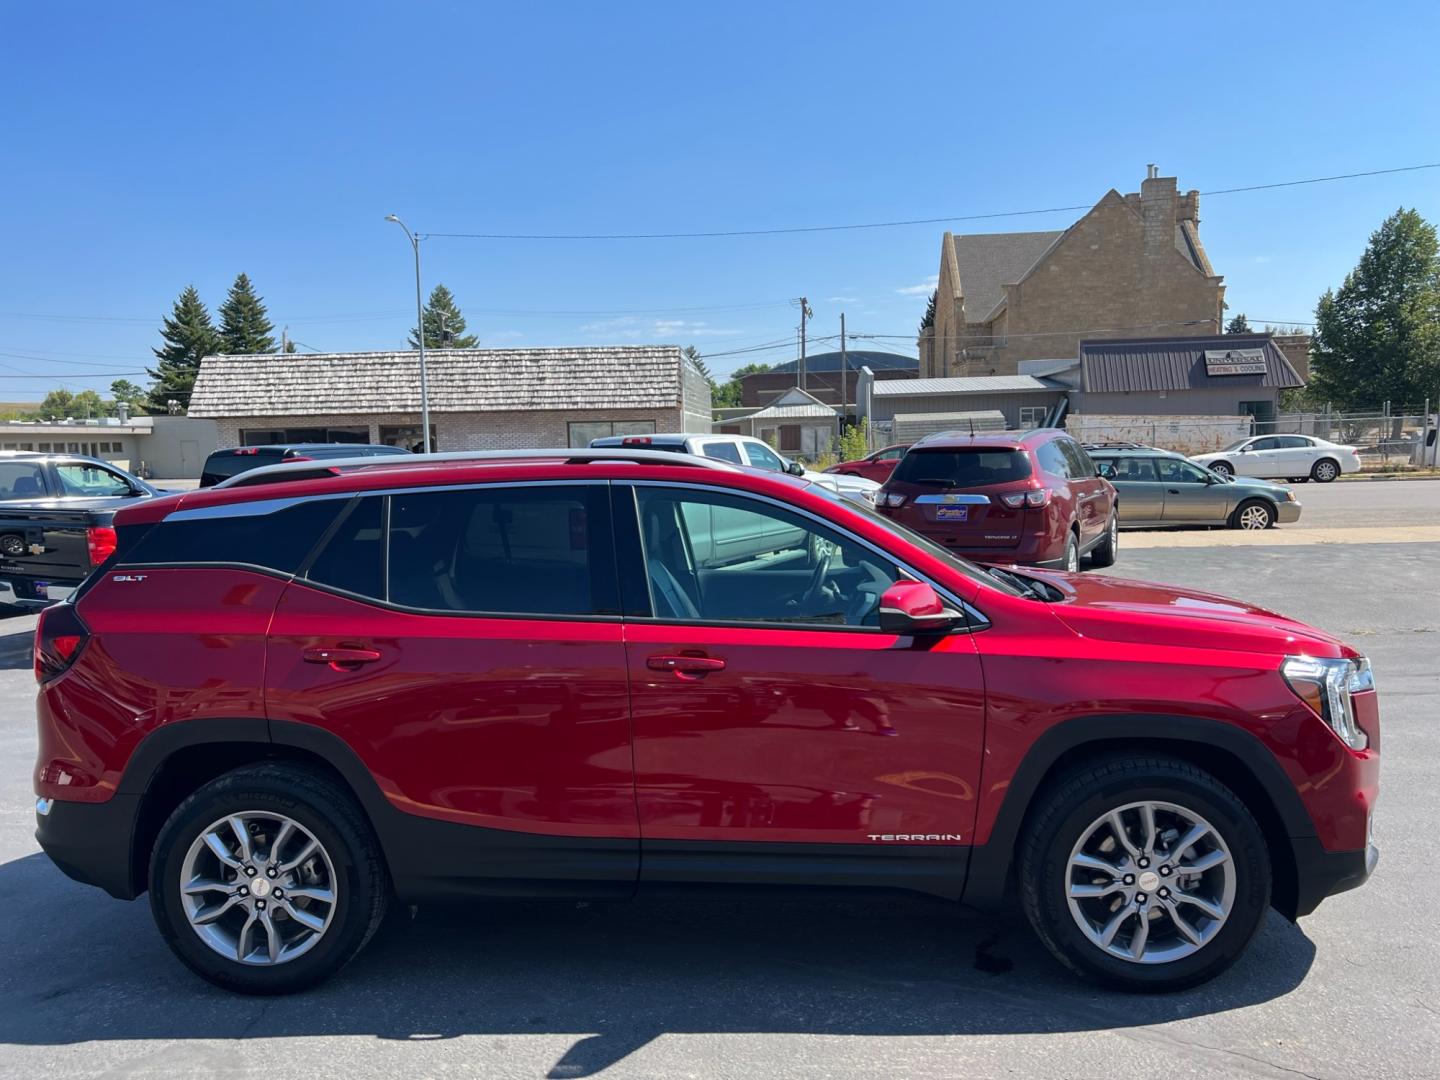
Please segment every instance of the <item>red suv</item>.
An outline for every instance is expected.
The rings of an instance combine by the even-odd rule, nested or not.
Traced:
[[[1084,555],[1098,568],[1114,565],[1119,544],[1115,487],[1099,475],[1082,446],[1057,428],[1031,431],[972,435],[950,432],[930,436],[911,446],[875,499],[881,512],[960,555],[981,561],[1029,564],[1078,571]]]
[[[117,515],[118,551],[71,599],[43,613],[34,644],[38,692],[37,839],[62,871],[125,899],[147,891],[159,931],[189,968],[228,989],[274,994],[316,983],[357,954],[388,906],[477,897],[619,897],[676,886],[888,887],[998,910],[1019,905],[1052,952],[1072,969],[1125,988],[1172,989],[1209,979],[1241,955],[1271,905],[1292,919],[1368,877],[1376,857],[1369,836],[1379,770],[1377,697],[1366,658],[1327,633],[1233,600],[1153,585],[1010,567],[984,570],[815,483],[699,458],[623,448],[277,465],[210,489],[137,504]]]

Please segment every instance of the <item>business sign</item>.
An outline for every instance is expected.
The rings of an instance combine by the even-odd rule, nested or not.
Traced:
[[[1267,368],[1264,349],[1232,349],[1230,350],[1205,350],[1204,355],[1207,376],[1216,376],[1266,374]]]

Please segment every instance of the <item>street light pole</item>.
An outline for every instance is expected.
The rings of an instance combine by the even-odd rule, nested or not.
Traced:
[[[419,237],[411,232],[395,214],[386,215],[385,221],[395,223],[400,226],[411,243],[414,252],[417,314],[417,336],[419,353],[422,441],[422,452],[428,454],[431,450],[427,374],[424,336]]]

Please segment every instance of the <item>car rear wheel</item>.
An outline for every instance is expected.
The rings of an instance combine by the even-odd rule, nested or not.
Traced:
[[[154,919],[170,947],[191,970],[218,986],[243,993],[278,994],[306,989],[335,973],[361,950],[382,920],[388,897],[387,874],[369,824],[349,793],[318,773],[287,764],[263,764],[233,771],[203,786],[183,802],[162,827],[151,860],[149,888]]]
[[[1036,810],[1021,853],[1021,898],[1032,926],[1057,959],[1079,974],[1126,991],[1166,991],[1187,988],[1216,976],[1241,956],[1259,928],[1270,899],[1271,869],[1263,834],[1245,805],[1215,777],[1179,759],[1140,756],[1097,761],[1064,775]]]
[[[1208,466],[1212,471],[1226,477],[1233,477],[1235,473],[1233,466],[1226,461],[1218,461]]]
[[[1118,512],[1112,511],[1106,530],[1105,538],[1093,549],[1090,555],[1090,560],[1092,567],[1101,568],[1111,567],[1116,561],[1118,552]]]
[[[1311,478],[1320,483],[1328,483],[1334,481],[1340,474],[1339,464],[1330,459],[1323,459],[1316,462],[1311,471]]]
[[[1271,528],[1275,522],[1276,515],[1273,507],[1266,500],[1254,499],[1243,502],[1232,514],[1229,523],[1232,528],[1247,530],[1261,530]]]

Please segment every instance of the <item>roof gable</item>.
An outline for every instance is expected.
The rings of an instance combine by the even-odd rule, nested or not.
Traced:
[[[960,235],[951,237],[955,262],[958,268],[960,289],[964,296],[966,321],[973,323],[989,321],[995,310],[1006,299],[1005,285],[1020,282],[1064,234],[1060,231]]]

